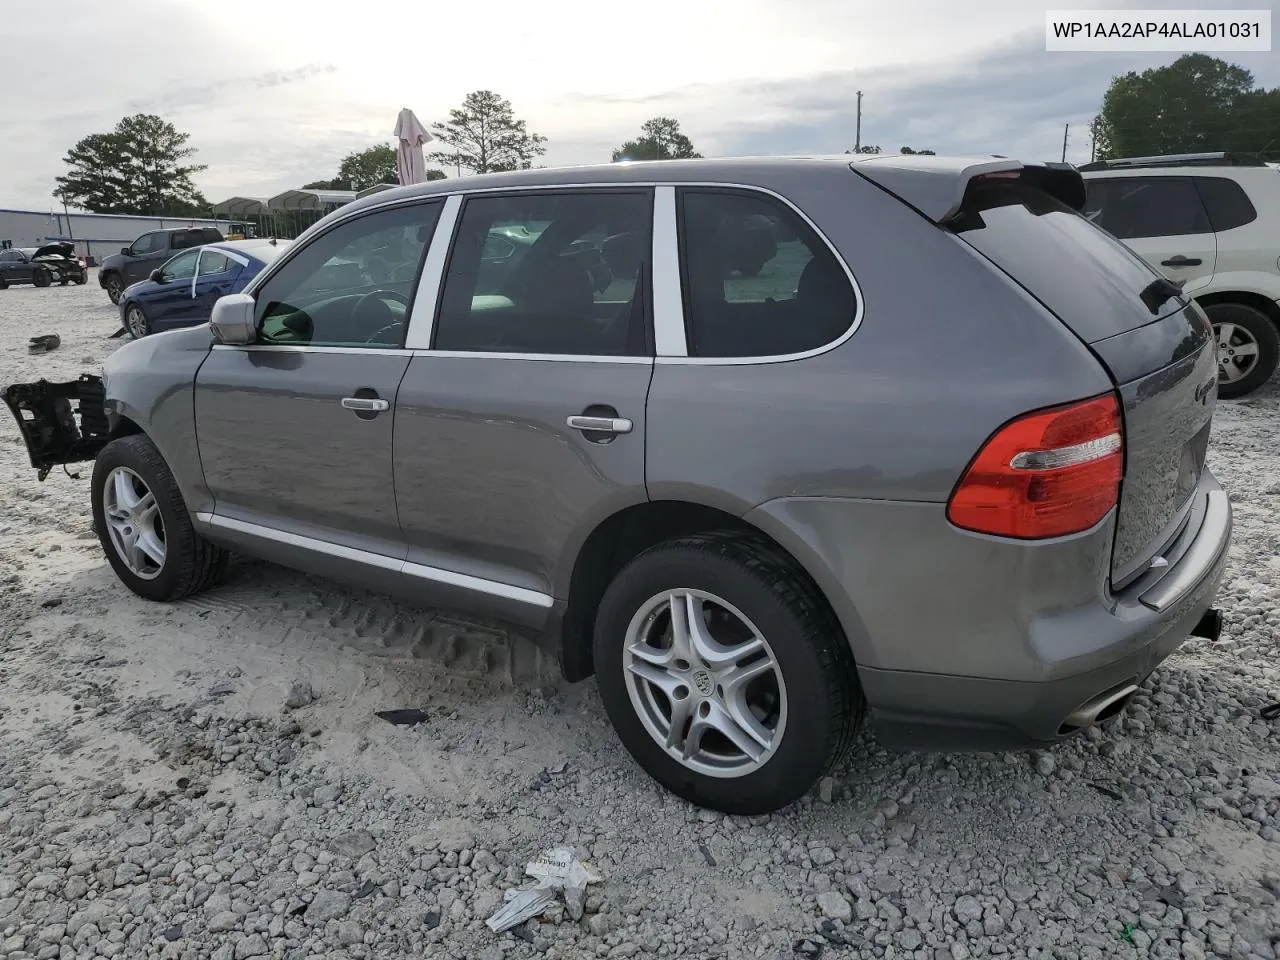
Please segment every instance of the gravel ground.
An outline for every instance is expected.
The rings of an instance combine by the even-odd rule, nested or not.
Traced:
[[[948,960],[997,955],[1021,958],[1280,958],[1280,723],[1261,720],[1258,708],[1280,698],[1280,521],[1280,383],[1250,398],[1220,405],[1210,459],[1237,506],[1237,535],[1221,602],[1228,626],[1222,642],[1191,641],[1154,676],[1118,724],[1039,755],[888,755],[866,734],[851,760],[809,798],[780,815],[739,820],[696,809],[658,790],[615,742],[592,683],[568,687],[525,639],[441,612],[419,611],[263,564],[236,562],[225,585],[181,605],[157,606],[133,597],[113,578],[90,531],[86,482],[55,473],[38,484],[12,423],[0,433],[0,957],[70,958],[435,957],[874,957]],[[0,383],[92,372],[115,347],[116,315],[92,276],[87,286],[0,292]],[[534,855],[564,843],[602,872],[581,919],[529,924],[497,936],[482,925]],[[421,707],[428,720],[412,730],[377,719],[375,710]],[[45,357],[26,354],[26,337],[57,331],[63,347]]]

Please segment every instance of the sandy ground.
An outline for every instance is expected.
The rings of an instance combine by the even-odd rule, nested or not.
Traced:
[[[714,956],[862,955],[962,960],[963,956],[1280,956],[1280,800],[1267,785],[1280,781],[1280,724],[1260,720],[1258,706],[1280,698],[1280,518],[1280,382],[1219,410],[1210,459],[1237,506],[1237,537],[1222,600],[1229,631],[1221,644],[1191,641],[1153,679],[1120,725],[1045,754],[953,757],[885,755],[868,735],[824,792],[779,815],[747,822],[698,811],[658,790],[615,742],[591,683],[568,687],[531,643],[495,626],[407,606],[257,562],[236,560],[224,585],[168,607],[137,599],[115,580],[90,529],[87,482],[55,472],[39,484],[12,422],[0,427],[0,831],[16,854],[0,864],[0,956],[371,956],[677,955]],[[0,383],[92,373],[117,346],[118,315],[92,277],[84,287],[0,290]],[[525,936],[491,935],[481,922],[532,855],[561,842],[576,846],[606,876],[582,923],[532,925]],[[348,898],[347,910],[317,923],[287,904],[315,905],[316,890]],[[431,719],[411,732],[376,719],[375,710],[422,707]],[[350,830],[368,831],[378,850],[357,857],[324,851]],[[25,338],[54,331],[63,339],[56,353],[28,356]],[[281,706],[294,683],[310,684],[317,700],[287,714]],[[130,857],[120,836],[145,828],[147,855]],[[239,823],[267,824],[256,841],[229,839]],[[367,874],[378,892],[351,902],[347,892]]]

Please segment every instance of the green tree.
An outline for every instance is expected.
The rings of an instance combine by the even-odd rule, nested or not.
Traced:
[[[903,155],[936,155],[935,151],[928,149],[917,150],[907,146],[902,146],[899,152]]]
[[[197,152],[188,146],[189,134],[181,132],[171,123],[155,115],[138,114],[121,119],[110,133],[88,135],[76,143],[64,157],[69,172],[56,178],[55,198],[95,213],[118,213],[154,216],[188,216],[207,212],[209,204],[194,184],[193,175],[204,170],[205,166],[186,162]]]
[[[858,154],[877,155],[883,152],[880,146],[870,145],[862,145],[856,149],[844,151],[847,154]]]
[[[434,126],[433,135],[449,149],[442,149],[428,154],[428,159],[441,165],[467,169],[475,173],[503,172],[531,168],[535,159],[545,153],[546,137],[528,131],[524,120],[516,119],[511,103],[492,91],[480,90],[467,94],[461,107],[451,110],[448,122]]]
[[[626,142],[612,152],[612,161],[617,162],[623,160],[640,161],[701,158],[701,154],[695,151],[689,138],[681,132],[677,120],[666,117],[656,117],[642,124],[640,137]]]
[[[388,144],[379,144],[361,151],[353,152],[344,158],[340,165],[337,180],[355,185],[353,189],[360,190],[382,183],[397,183],[396,150]]]
[[[1096,157],[1145,156],[1174,153],[1220,151],[1259,152],[1280,149],[1280,90],[1256,89],[1252,72],[1213,56],[1188,53],[1167,66],[1115,76],[1104,96],[1095,131]]]

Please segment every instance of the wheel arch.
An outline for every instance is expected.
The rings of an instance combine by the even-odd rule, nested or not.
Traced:
[[[654,545],[678,537],[713,531],[733,531],[763,544],[788,563],[817,590],[834,625],[844,634],[856,664],[866,631],[854,612],[836,609],[832,601],[836,584],[830,571],[804,543],[782,525],[768,521],[755,522],[716,506],[682,498],[647,501],[620,509],[597,524],[578,549],[568,580],[567,598],[559,622],[558,650],[562,669],[567,679],[575,682],[593,675],[592,641],[595,613],[602,595],[616,574],[633,558]]]
[[[1237,290],[1229,290],[1216,292],[1193,298],[1202,308],[1225,304],[1237,304],[1251,307],[1266,315],[1280,330],[1280,304],[1265,295],[1251,291]]]

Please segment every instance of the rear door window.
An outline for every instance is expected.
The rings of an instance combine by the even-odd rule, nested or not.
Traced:
[[[1213,228],[1195,185],[1190,178],[1160,177],[1156,178],[1118,177],[1114,178],[1092,178],[1086,181],[1088,196],[1084,212],[1089,219],[1121,240],[1145,238],[1187,236],[1211,233]]]
[[[642,356],[650,354],[646,289],[651,246],[652,194],[649,190],[598,189],[471,197],[465,202],[445,277],[433,347],[441,351],[584,356]]]
[[[1140,327],[1180,308],[1184,302],[1161,284],[1161,278],[1149,265],[1112,236],[1044,192],[1017,182],[971,184],[962,211],[950,228],[1033,295],[1087,342],[1093,342]],[[1150,290],[1167,291],[1153,298]]]
[[[239,265],[223,254],[215,250],[206,249],[201,252],[198,268],[198,276],[202,277],[224,273],[239,267]]]
[[[755,191],[703,188],[681,188],[677,193],[686,336],[691,357],[752,357],[783,356],[818,349],[835,341],[849,329],[856,315],[856,296],[842,265],[818,235],[791,209],[773,198]]]

